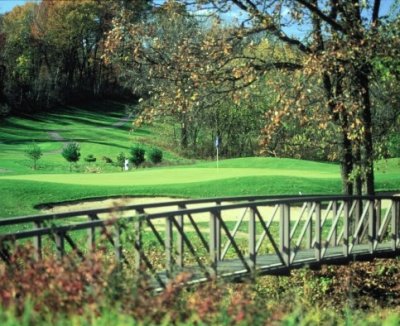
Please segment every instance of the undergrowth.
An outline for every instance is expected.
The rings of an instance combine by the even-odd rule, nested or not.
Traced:
[[[267,276],[240,283],[226,283],[216,280],[190,287],[180,285],[191,276],[183,273],[169,284],[162,293],[156,294],[148,289],[149,284],[146,278],[131,271],[128,267],[122,268],[114,263],[113,259],[104,252],[100,252],[81,261],[78,257],[69,256],[61,260],[49,257],[39,261],[33,260],[32,249],[21,246],[12,256],[12,264],[0,266],[0,324],[5,326],[16,325],[127,325],[171,324],[200,325],[398,325],[400,321],[399,307],[400,299],[400,263],[397,259],[377,260],[372,262],[352,263],[347,266],[325,267],[318,271],[304,269],[292,272],[290,277]]]

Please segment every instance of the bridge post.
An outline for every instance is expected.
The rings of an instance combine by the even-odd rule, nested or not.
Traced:
[[[371,254],[373,254],[375,249],[375,243],[377,240],[377,217],[374,206],[374,200],[369,200],[368,215],[368,232],[369,250]]]
[[[166,223],[165,230],[165,244],[166,264],[166,271],[168,276],[170,277],[172,276],[173,268],[173,230],[172,226],[173,226],[171,219],[174,217],[168,216],[165,219]]]
[[[222,218],[222,213],[220,209],[218,212],[218,215],[215,221],[216,233],[216,248],[217,260],[220,261],[221,259],[221,220],[219,219]],[[216,202],[216,206],[220,206],[222,202],[218,201]],[[218,218],[219,216],[220,218]]]
[[[177,255],[178,253],[177,261],[177,265],[182,268],[184,265],[184,243],[183,234],[180,232],[178,232],[177,237]],[[184,214],[183,216],[182,214],[177,216],[177,223],[181,231],[184,232]],[[187,207],[184,205],[178,205],[179,210],[185,209]]]
[[[64,257],[65,251],[65,234],[63,233],[55,233],[54,235],[56,246],[57,252],[57,256],[60,260],[61,259]]]
[[[397,202],[394,198],[392,199],[393,203],[392,209],[391,228],[392,250],[396,252],[398,244],[399,236],[399,218],[400,220],[399,211],[399,202]]]
[[[363,207],[363,203],[361,199],[355,199],[356,203],[355,208],[354,206],[353,219],[352,232],[355,237],[355,244],[359,244],[360,242],[360,238],[362,237],[362,233],[364,229],[365,228],[361,228],[359,234],[356,234],[356,231],[360,221],[362,213]]]
[[[345,199],[344,202],[343,209],[344,213],[343,234],[343,255],[346,257],[350,256],[349,255],[349,241],[350,227],[349,218],[350,220],[349,211],[349,201]]]
[[[88,251],[90,252],[94,252],[95,250],[95,228],[93,227],[89,228],[88,229],[88,238],[87,243]],[[90,221],[98,220],[98,218],[96,214],[89,214],[88,216]]]
[[[314,245],[315,257],[316,261],[320,261],[321,259],[321,253],[322,247],[321,240],[322,242],[321,232],[322,234],[321,225],[321,203],[316,201],[315,206],[315,218],[316,216],[315,223],[315,241]]]
[[[376,199],[374,208],[375,206],[376,222],[376,233],[377,231],[376,241],[379,242],[380,240],[378,234],[379,231],[381,226],[382,220],[382,199],[378,198],[380,199]]]
[[[250,267],[252,271],[252,274],[254,274],[256,270],[256,254],[257,256],[256,247],[256,215],[253,207],[249,207],[250,211],[249,212],[249,251]]]
[[[113,235],[114,246],[115,258],[118,265],[120,265],[122,261],[123,254],[122,253],[121,234],[121,227],[118,223],[118,221],[117,220],[114,224],[114,237]]]
[[[306,236],[306,247],[307,249],[311,249],[312,247],[312,219],[311,217],[308,227],[307,225]],[[312,214],[312,206],[311,202],[307,202],[307,208],[308,214]]]
[[[211,265],[212,272],[215,276],[217,275],[218,255],[218,230],[217,230],[219,225],[218,221],[217,214],[220,214],[216,211],[211,211],[210,214],[210,220],[209,227],[210,231],[209,244],[209,250]]]
[[[34,250],[35,260],[39,261],[42,257],[42,237],[39,235],[37,235],[34,239]],[[40,229],[42,227],[42,223],[39,221],[35,222],[34,223],[36,229]]]
[[[280,218],[280,249],[283,260],[285,262],[286,266],[290,266],[290,258],[291,260],[290,253],[290,206],[287,204],[280,204],[280,213],[281,211]]]
[[[142,261],[141,257],[142,247],[142,221],[141,217],[137,217],[137,218],[134,223],[135,229],[134,245],[135,261],[135,270],[138,274],[140,272]]]
[[[331,243],[332,246],[336,246],[338,245],[337,233],[337,224],[333,230],[332,238]],[[332,221],[334,220],[338,212],[337,201],[335,201],[337,200],[333,201],[332,210]]]

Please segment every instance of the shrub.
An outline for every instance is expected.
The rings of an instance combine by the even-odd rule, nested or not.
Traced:
[[[26,156],[32,160],[33,164],[32,168],[35,170],[36,170],[36,164],[43,154],[41,149],[35,142],[31,142],[33,143],[27,148],[25,152]]]
[[[61,154],[69,163],[70,161],[70,172],[72,169],[72,164],[78,162],[80,158],[80,145],[74,142],[70,142],[72,143],[68,143],[63,149]]]
[[[95,157],[91,154],[88,155],[88,156],[84,158],[85,161],[89,163],[96,162],[96,157]]]
[[[152,163],[157,164],[161,163],[163,158],[163,153],[160,149],[156,148],[154,148],[150,151],[149,155],[149,159]]]
[[[113,163],[112,159],[106,156],[103,156],[102,159],[105,163],[109,164]]]
[[[131,161],[135,166],[137,169],[145,160],[145,151],[143,148],[136,146],[135,146],[130,149],[131,159],[130,157]]]
[[[122,171],[124,169],[125,161],[126,157],[124,153],[122,151],[116,158],[116,166],[120,167]]]

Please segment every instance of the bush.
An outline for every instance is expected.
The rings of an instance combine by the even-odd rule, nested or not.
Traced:
[[[160,149],[156,148],[154,148],[150,151],[149,155],[149,159],[152,163],[157,164],[161,163],[163,158],[163,153]]]
[[[96,162],[96,157],[95,157],[91,154],[88,155],[88,156],[84,158],[85,161],[89,163]]]
[[[27,148],[25,152],[26,156],[32,160],[33,164],[32,168],[34,169],[32,170],[36,170],[36,164],[43,154],[41,149],[35,142],[31,142],[33,143]]]
[[[135,166],[137,169],[145,160],[145,151],[143,148],[136,146],[135,146],[130,149],[131,158],[130,159],[131,161]]]
[[[124,169],[125,161],[126,157],[124,153],[122,151],[116,158],[116,166],[120,167],[122,171]]]
[[[72,169],[72,164],[78,162],[80,158],[80,145],[74,142],[70,142],[72,143],[68,143],[63,149],[61,154],[69,163],[70,161],[70,172]]]
[[[105,163],[109,164],[113,163],[112,159],[106,156],[103,156],[102,159]]]

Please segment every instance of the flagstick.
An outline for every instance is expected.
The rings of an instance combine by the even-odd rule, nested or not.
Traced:
[[[217,153],[217,169],[219,169],[219,147],[218,146],[216,147]]]

